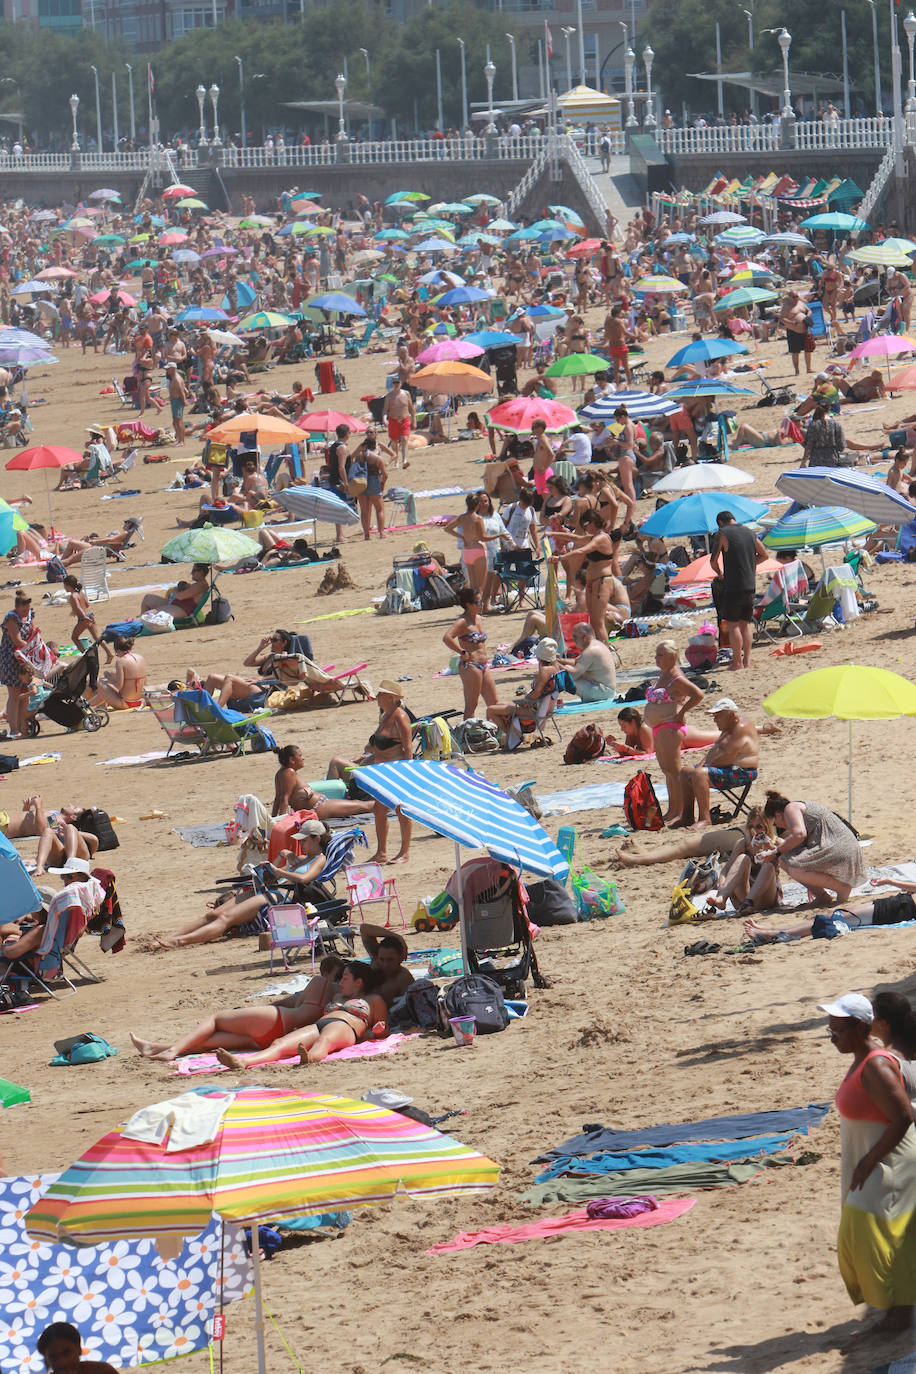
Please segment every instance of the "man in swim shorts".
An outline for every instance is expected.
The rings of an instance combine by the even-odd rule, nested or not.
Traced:
[[[171,414],[177,443],[183,445],[186,441],[186,435],[183,416],[188,396],[187,389],[175,363],[171,362],[166,365],[166,371]]]
[[[743,785],[756,779],[759,765],[759,739],[755,725],[741,714],[734,700],[723,696],[716,702],[709,712],[720,732],[719,737],[708,751],[702,763],[693,767],[684,767],[681,771],[683,806],[681,815],[673,826],[681,827],[693,824],[695,806],[697,817],[695,829],[710,827],[710,787]]]
[[[408,441],[415,418],[415,407],[409,392],[404,390],[400,378],[396,376],[385,398],[382,413],[387,423],[388,437],[397,447],[400,458],[400,464],[396,461],[394,465],[406,468],[408,464],[407,455]]]

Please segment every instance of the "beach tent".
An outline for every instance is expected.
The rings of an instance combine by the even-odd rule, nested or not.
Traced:
[[[612,130],[622,130],[620,101],[586,85],[579,85],[557,98],[557,104],[568,124],[587,122],[603,125]]]
[[[354,781],[375,799],[401,810],[405,815],[454,842],[456,871],[461,874],[460,846],[486,849],[491,856],[518,869],[565,881],[570,867],[540,823],[518,802],[480,774],[451,764],[421,760],[372,765],[353,772]],[[458,896],[463,968],[469,971],[463,886]]]

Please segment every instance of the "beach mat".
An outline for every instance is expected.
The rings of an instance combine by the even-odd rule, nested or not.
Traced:
[[[373,1040],[346,1047],[327,1056],[327,1061],[334,1060],[370,1057],[395,1053],[404,1042],[417,1036],[397,1033],[380,1040]],[[180,1075],[189,1075],[227,1071],[213,1053],[206,1053],[198,1055],[184,1057],[176,1062],[174,1072]],[[300,1065],[300,1060],[298,1056],[279,1060],[274,1064],[259,1066],[259,1068],[279,1066],[287,1067]]]
[[[613,806],[622,806],[624,801],[625,785],[622,781],[587,785],[581,787],[553,793],[538,794],[538,800],[543,816],[564,815],[569,812],[597,810]],[[659,802],[667,802],[667,789],[665,783],[652,781]]]
[[[646,700],[626,701],[622,699],[611,699],[594,702],[586,702],[573,698],[556,709],[554,713],[557,717],[596,712],[604,710],[611,710],[618,711],[626,705],[642,711],[646,705]]]
[[[435,1245],[424,1253],[432,1255],[468,1249],[481,1245],[515,1243],[536,1239],[554,1238],[565,1233],[599,1230],[617,1230],[633,1227],[645,1228],[668,1223],[691,1209],[695,1204],[695,1199],[674,1197],[657,1204],[654,1209],[630,1217],[590,1218],[586,1207],[559,1217],[546,1217],[534,1222],[520,1225],[505,1224],[492,1226],[480,1231],[459,1233],[453,1240]]]

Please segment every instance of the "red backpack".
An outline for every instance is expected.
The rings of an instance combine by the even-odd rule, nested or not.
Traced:
[[[567,745],[564,755],[564,764],[579,764],[599,758],[605,751],[606,747],[605,739],[602,731],[596,724],[591,723],[577,730]]]
[[[640,769],[626,785],[623,805],[626,821],[632,830],[643,830],[656,831],[663,828],[662,811],[651,780],[645,771]]]

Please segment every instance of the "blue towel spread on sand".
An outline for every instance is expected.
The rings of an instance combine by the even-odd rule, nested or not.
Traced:
[[[581,701],[577,699],[573,699],[558,707],[554,713],[558,716],[564,716],[582,713],[590,713],[602,710],[614,710],[618,711],[626,705],[641,710],[645,708],[646,704],[645,700],[627,701],[620,699],[609,699],[595,702]]]
[[[582,1134],[572,1137],[557,1147],[538,1156],[534,1162],[550,1161],[564,1157],[591,1154],[598,1151],[625,1150],[676,1144],[692,1141],[745,1139],[761,1132],[798,1132],[819,1125],[829,1109],[829,1102],[804,1107],[716,1117],[676,1124],[666,1123],[639,1130],[614,1130],[598,1125],[585,1128]]]
[[[622,807],[624,802],[625,782],[608,782],[588,785],[555,793],[538,794],[538,802],[541,808],[542,816],[561,815],[568,812],[594,810],[615,806]],[[667,801],[667,790],[664,782],[652,780],[659,802]]]
[[[593,1175],[639,1168],[665,1168],[679,1164],[698,1162],[731,1162],[758,1154],[774,1154],[785,1148],[794,1132],[716,1143],[683,1144],[662,1148],[614,1152],[603,1152],[586,1156],[561,1156],[535,1179],[535,1183],[541,1183],[565,1174],[574,1176]]]

